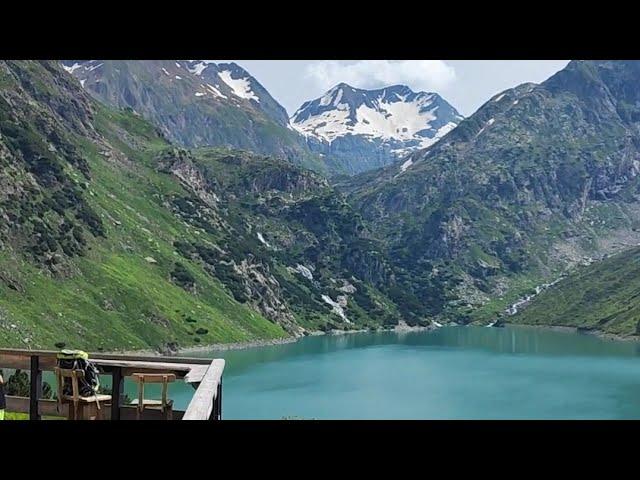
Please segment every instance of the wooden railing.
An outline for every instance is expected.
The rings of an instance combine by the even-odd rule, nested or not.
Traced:
[[[197,389],[183,417],[183,420],[198,420],[202,419],[217,420],[222,420],[222,376],[225,364],[225,360],[217,359],[212,361]]]
[[[124,383],[124,379],[135,373],[172,373],[196,389],[193,398],[185,411],[173,410],[173,420],[222,420],[222,379],[225,363],[222,359],[212,359],[153,356],[115,355],[95,353],[90,355],[90,359],[96,364],[102,373],[112,376],[111,406],[106,413],[105,418],[113,420],[124,420],[136,418],[136,407],[122,404]],[[42,399],[42,371],[52,371],[56,365],[56,352],[42,350],[0,349],[0,368],[19,369],[30,372],[30,397],[7,397],[7,411],[22,413],[28,413],[31,420],[39,420],[44,416],[67,416],[67,406],[63,404],[60,410],[56,400]],[[145,410],[141,419],[160,419],[159,411]]]

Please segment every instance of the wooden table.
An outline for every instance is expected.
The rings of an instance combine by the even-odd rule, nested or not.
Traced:
[[[120,420],[120,404],[123,393],[124,382],[123,381],[125,377],[131,376],[135,373],[174,373],[178,379],[183,379],[185,382],[191,384],[196,390],[202,381],[209,367],[208,363],[202,365],[167,362],[156,362],[131,360],[125,359],[121,360],[105,359],[91,359],[101,371],[112,374],[112,387],[111,420]]]

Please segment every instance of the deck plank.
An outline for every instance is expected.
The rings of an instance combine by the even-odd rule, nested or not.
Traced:
[[[187,374],[184,378],[185,382],[190,384],[197,383],[201,383],[201,382],[209,368],[210,364],[208,365],[198,365],[192,366],[191,370]]]

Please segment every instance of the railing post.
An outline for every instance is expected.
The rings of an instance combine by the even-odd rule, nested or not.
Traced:
[[[112,395],[111,416],[111,420],[120,420],[120,403],[121,395],[123,392],[123,384],[122,371],[120,367],[113,368],[112,377]]]
[[[217,390],[216,402],[218,406],[218,420],[222,420],[222,399],[223,401],[222,392],[222,378],[220,378],[220,381],[218,385]]]
[[[39,366],[39,355],[32,355],[30,358],[30,402],[29,416],[30,420],[42,420],[38,410],[38,402],[42,394],[42,373]]]
[[[211,414],[209,420],[222,420],[222,379],[220,379],[216,389],[216,395],[213,401],[213,406]]]

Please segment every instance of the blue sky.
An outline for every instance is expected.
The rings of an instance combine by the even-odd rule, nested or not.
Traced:
[[[541,82],[565,66],[569,62],[565,60],[405,60],[398,61],[376,60],[353,61],[290,60],[231,60],[242,66],[258,79],[287,110],[291,116],[304,101],[319,97],[327,90],[339,82],[345,82],[358,88],[378,88],[394,84],[405,84],[415,90],[436,91],[466,116],[470,115],[494,94],[525,82]]]

